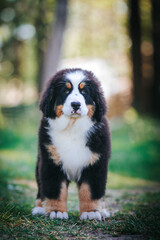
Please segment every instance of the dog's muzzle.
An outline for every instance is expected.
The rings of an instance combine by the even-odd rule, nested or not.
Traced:
[[[81,103],[79,102],[71,102],[71,105],[73,109],[74,113],[75,113],[79,114],[80,112]]]

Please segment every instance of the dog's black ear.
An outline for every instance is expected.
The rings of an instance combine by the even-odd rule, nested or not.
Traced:
[[[89,82],[90,88],[92,95],[93,100],[95,104],[95,111],[93,117],[95,119],[99,122],[106,113],[107,112],[107,108],[105,99],[101,85],[99,81],[92,72],[86,71],[85,72]]]
[[[55,101],[54,92],[54,88],[53,79],[51,79],[48,83],[48,84],[45,91],[43,92],[40,102],[39,107],[40,109],[43,113],[45,117],[53,118],[57,117],[56,116],[54,109]]]
[[[99,83],[98,82],[98,86],[95,86],[94,91],[94,99],[93,97],[95,104],[95,110],[94,117],[97,121],[101,121],[102,117],[106,114],[107,110],[106,102],[104,96],[103,92]]]

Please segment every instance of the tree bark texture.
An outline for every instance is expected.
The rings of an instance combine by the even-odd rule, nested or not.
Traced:
[[[53,23],[52,27],[51,32],[49,37],[46,51],[44,57],[43,67],[42,74],[41,82],[40,86],[40,90],[43,90],[46,83],[55,72],[56,72],[58,64],[60,58],[61,50],[66,23],[67,17],[67,12],[68,0],[57,0],[56,20],[54,25]]]
[[[42,71],[43,67],[44,51],[43,49],[44,41],[46,38],[46,24],[45,20],[46,10],[46,4],[45,0],[38,0],[37,9],[38,7],[37,16],[35,21],[36,33],[36,39],[37,41],[36,46],[37,64],[38,68],[37,75],[37,84],[38,90],[40,93],[42,86]]]
[[[141,46],[141,32],[140,15],[139,4],[139,0],[129,0],[129,25],[130,35],[132,43],[131,50],[131,55],[133,67],[133,106],[139,111],[141,111],[142,105],[141,107],[141,102],[142,82],[142,73]]]
[[[153,41],[154,53],[153,57],[154,65],[154,78],[153,91],[152,100],[153,112],[156,116],[160,117],[160,0],[152,0],[152,17],[153,35]]]

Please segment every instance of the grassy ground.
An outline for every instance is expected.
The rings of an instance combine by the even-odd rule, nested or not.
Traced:
[[[35,106],[33,106],[22,111],[14,110],[9,112],[10,119],[6,118],[1,120],[0,139],[0,237],[3,239],[98,239],[116,239],[112,237],[120,239],[160,239],[160,218],[159,214],[160,210],[160,201],[159,184],[160,176],[159,172],[160,166],[160,154],[158,149],[160,141],[160,131],[159,122],[154,120],[132,117],[132,122],[127,115],[125,122],[119,119],[111,121],[112,135],[112,155],[109,167],[108,185],[108,189],[106,193],[106,205],[112,214],[111,218],[103,222],[91,221],[80,221],[79,219],[77,191],[74,183],[70,185],[69,192],[68,205],[70,220],[50,220],[44,217],[32,217],[31,212],[36,194],[35,176],[34,176],[37,151],[37,131],[40,117]]]

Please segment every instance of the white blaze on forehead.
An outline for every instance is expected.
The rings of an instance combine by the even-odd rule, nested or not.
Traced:
[[[84,96],[80,93],[79,88],[79,84],[85,79],[85,75],[84,75],[83,71],[79,70],[71,72],[70,72],[65,75],[66,79],[70,81],[72,83],[73,89],[69,95],[67,97],[62,109],[65,116],[66,115],[70,116],[75,113],[72,107],[72,102],[79,102],[80,104],[80,109],[78,109],[77,113],[82,116],[83,116],[87,115],[88,111],[88,109],[85,102]],[[77,114],[76,116],[78,116]]]
[[[78,87],[79,83],[84,80],[85,76],[83,72],[84,71],[78,70],[77,71],[71,72],[66,74],[66,78],[71,81],[74,87]]]

